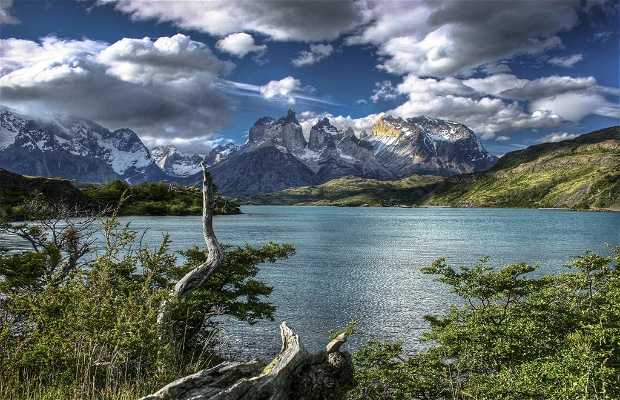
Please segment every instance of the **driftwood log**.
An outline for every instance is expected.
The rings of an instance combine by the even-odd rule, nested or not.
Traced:
[[[317,400],[334,400],[341,399],[352,381],[352,365],[350,353],[340,351],[340,347],[346,342],[347,334],[342,333],[327,344],[325,350],[317,353],[310,353],[305,350],[297,334],[284,321],[280,327],[282,346],[280,353],[268,364],[258,360],[246,362],[224,362],[216,366],[179,379],[167,385],[154,394],[142,398],[142,400]],[[203,212],[202,216],[203,234],[208,253],[206,261],[189,272],[178,281],[170,293],[170,301],[180,300],[194,289],[203,285],[222,263],[224,254],[213,230],[213,217],[216,199],[213,180],[203,163]],[[164,332],[168,319],[168,303],[163,303],[158,316],[158,323]]]
[[[352,382],[352,368],[351,357],[348,352],[341,352],[340,348],[346,341],[347,337],[344,332],[327,344],[325,350],[315,353],[310,353],[305,350],[297,334],[284,321],[280,327],[282,342],[282,350],[269,364],[256,360],[242,363],[238,362],[224,362],[216,366],[179,379],[167,385],[155,393],[140,400],[334,400],[341,399]]]

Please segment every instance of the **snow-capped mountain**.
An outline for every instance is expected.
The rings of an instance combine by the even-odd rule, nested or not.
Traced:
[[[421,173],[437,175],[450,175],[468,173],[485,170],[491,167],[498,159],[486,151],[475,134],[464,125],[456,122],[424,117],[419,117],[406,119],[389,117],[382,118],[374,124],[370,133],[364,138],[372,143],[377,160],[392,172],[396,177],[402,177],[416,173]]]
[[[131,129],[109,130],[91,121],[77,118],[58,118],[52,121],[44,121],[22,115],[5,108],[0,108],[0,167],[22,174],[44,176],[55,176],[91,182],[107,182],[118,179],[133,183],[148,181],[170,180],[188,184],[198,184],[202,181],[200,162],[209,166],[221,193],[231,195],[249,195],[272,192],[290,187],[317,184],[331,179],[348,175],[380,179],[394,179],[415,173],[450,175],[484,170],[493,165],[497,159],[488,153],[471,130],[459,123],[424,117],[406,119],[385,117],[377,121],[369,132],[354,133],[351,129],[339,130],[325,117],[311,127],[307,140],[294,112],[290,110],[286,116],[277,120],[269,117],[259,118],[249,132],[248,142],[241,146],[231,143],[217,146],[205,154],[187,154],[172,146],[160,146],[149,150]]]
[[[204,160],[207,166],[211,166],[216,164],[225,160],[229,157],[236,152],[240,150],[241,146],[234,143],[227,143],[225,144],[216,146],[204,156]]]
[[[179,150],[175,146],[169,145],[156,146],[151,148],[151,156],[156,164],[165,172],[170,176],[182,178],[201,173],[201,163],[204,162],[207,166],[211,166],[225,160],[233,153],[239,150],[240,146],[233,143],[229,143],[216,146],[207,153],[203,155],[199,154],[189,154]]]
[[[52,121],[42,121],[22,115],[5,108],[0,108],[0,166],[21,174],[44,176],[57,176],[85,181],[104,182],[116,179],[123,179],[132,183],[150,180],[166,179],[165,174],[154,164],[149,152],[135,132],[129,129],[120,129],[111,131],[91,121],[83,119],[60,117]]]
[[[174,146],[169,145],[167,146],[158,146],[151,148],[151,155],[155,163],[165,172],[170,175],[177,177],[186,177],[200,172],[201,168],[200,164],[204,159],[200,155],[194,154],[186,154],[180,151]]]
[[[289,110],[286,116],[277,120],[269,117],[260,118],[250,130],[247,143],[229,155],[228,160],[213,164],[212,171],[216,183],[222,193],[233,195],[250,195],[275,191],[290,187],[316,184],[335,178],[349,175],[381,179],[399,178],[415,173],[450,175],[480,171],[491,167],[497,159],[486,151],[474,133],[464,125],[455,122],[423,117],[406,119],[386,117],[376,122],[370,133],[357,135],[351,129],[340,131],[326,118],[319,120],[310,130],[308,140],[303,136],[302,128],[293,111]],[[200,176],[195,176],[193,181],[198,182]]]

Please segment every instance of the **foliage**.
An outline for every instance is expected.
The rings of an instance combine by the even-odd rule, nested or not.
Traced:
[[[184,252],[184,262],[177,266],[177,256],[169,251],[170,240],[166,235],[157,249],[142,247],[139,234],[118,222],[117,215],[89,224],[86,230],[77,225],[86,220],[69,218],[61,222],[40,214],[36,222],[25,224],[1,224],[0,233],[17,232],[30,243],[32,250],[0,254],[0,398],[24,399],[37,398],[137,398],[178,377],[209,365],[218,360],[214,347],[218,340],[218,330],[212,316],[232,317],[249,323],[273,318],[274,306],[267,301],[272,288],[256,278],[259,263],[276,261],[292,254],[293,247],[270,243],[261,247],[245,247],[226,246],[224,263],[205,286],[178,303],[170,305],[173,310],[168,326],[158,326],[158,316],[162,302],[167,301],[171,289],[178,278],[205,259],[205,251],[195,247]],[[100,240],[91,242],[94,230],[99,232]]]
[[[350,393],[350,399],[614,399],[620,398],[620,272],[617,267],[620,260],[620,248],[616,248],[614,257],[605,257],[589,252],[569,262],[570,271],[560,274],[534,277],[535,268],[524,264],[509,265],[496,271],[484,260],[470,268],[452,268],[441,258],[423,271],[437,276],[465,301],[463,306],[451,308],[447,315],[426,317],[432,328],[422,337],[432,346],[426,351],[405,358],[399,343],[370,342],[355,354],[357,388]]]
[[[151,182],[134,185],[130,185],[122,181],[116,181],[108,184],[87,186],[81,190],[101,209],[117,205],[124,196],[118,215],[200,215],[202,211],[202,195],[200,189],[195,187],[187,187],[159,182]],[[240,214],[239,205],[232,200],[217,197],[216,214]]]
[[[356,332],[357,328],[357,321],[352,320],[354,321],[349,321],[345,327],[331,331],[329,332],[329,336],[330,340],[333,340],[340,335],[343,334],[347,337],[351,336]]]

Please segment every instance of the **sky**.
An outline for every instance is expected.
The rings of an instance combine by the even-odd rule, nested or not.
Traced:
[[[338,128],[368,129],[380,116],[387,114],[405,118],[423,115],[462,122],[475,132],[489,151],[499,155],[537,143],[567,139],[594,130],[620,124],[620,5],[618,0],[516,0],[300,1],[214,0],[202,1],[96,0],[0,0],[0,104],[37,116],[71,115],[91,119],[111,129],[128,127],[136,131],[147,145],[172,144],[188,152],[201,152],[217,144],[230,141],[242,143],[254,122],[262,116],[280,117],[293,107],[306,130],[322,116],[328,116]]]

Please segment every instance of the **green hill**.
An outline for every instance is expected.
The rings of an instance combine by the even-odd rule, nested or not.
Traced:
[[[358,206],[443,206],[466,207],[539,207],[593,209],[620,209],[620,127],[612,127],[583,135],[575,139],[554,143],[544,143],[506,154],[491,170],[481,173],[444,178],[427,176],[413,176],[393,181],[381,181],[350,177],[333,180],[321,185],[296,188],[244,200],[253,204],[292,204]]]
[[[61,201],[68,204],[86,207],[90,205],[90,199],[85,195],[68,180],[63,179],[25,176],[13,173],[4,169],[0,169],[0,218],[6,218],[10,220],[18,220],[23,219],[24,210],[22,206],[24,202],[37,194],[40,194],[50,201]]]
[[[482,174],[453,177],[449,178],[433,192],[432,196],[424,200],[424,204],[475,207],[547,207],[593,209],[620,209],[620,127],[613,127],[583,135],[575,139],[554,143],[544,143],[506,154],[492,169]]]
[[[332,180],[320,185],[295,188],[260,196],[244,199],[244,202],[254,204],[282,204],[315,205],[358,206],[386,206],[409,205],[418,203],[420,199],[429,194],[444,178],[433,176],[426,176],[414,175],[400,180],[386,181],[356,177],[344,177]]]

